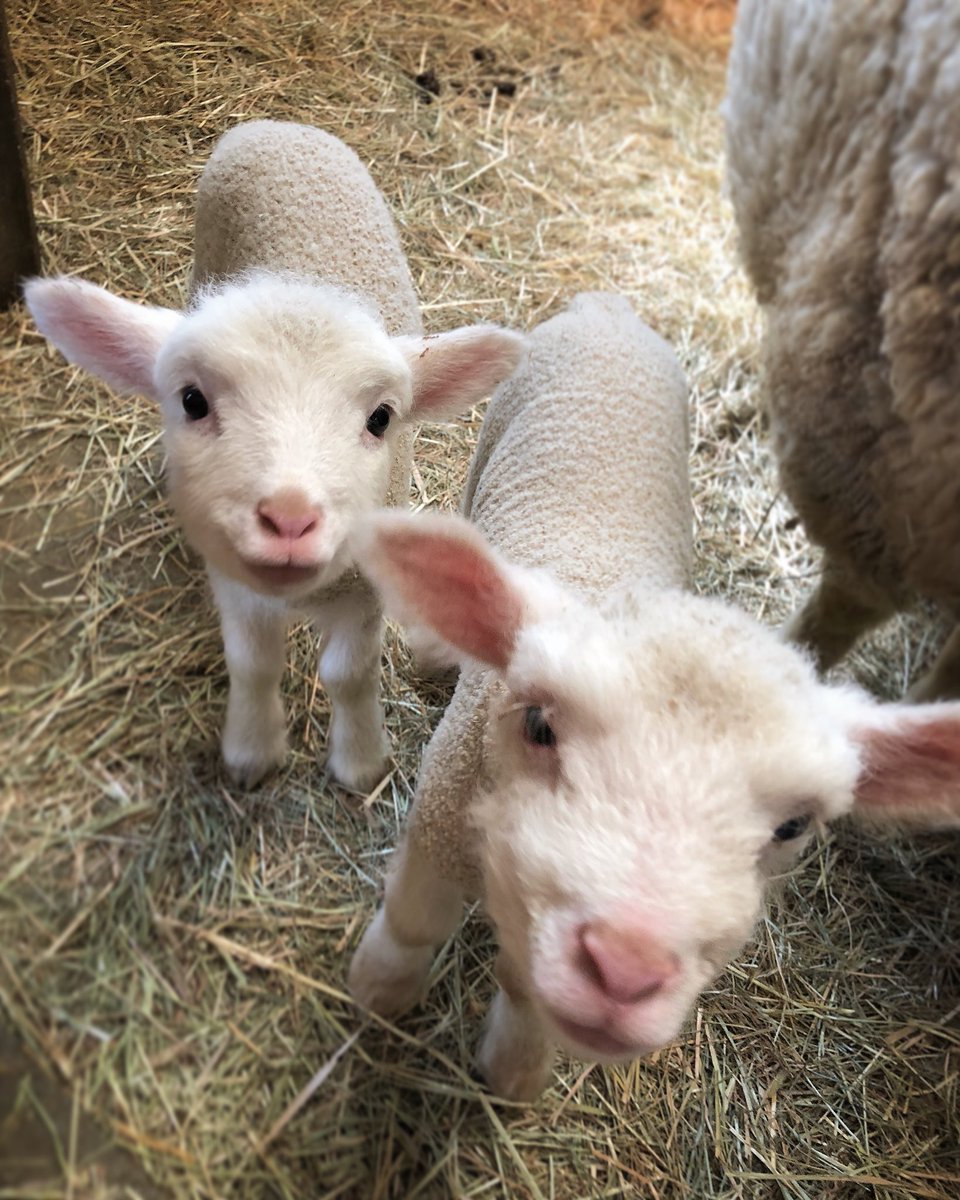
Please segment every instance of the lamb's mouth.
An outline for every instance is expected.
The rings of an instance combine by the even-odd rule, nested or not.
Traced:
[[[246,570],[260,582],[273,587],[284,587],[308,582],[316,576],[324,564],[318,563],[311,564],[283,563],[273,563],[243,558],[242,562]]]
[[[567,1040],[575,1047],[580,1047],[607,1058],[620,1060],[640,1057],[651,1051],[647,1047],[639,1046],[619,1038],[602,1028],[579,1023],[551,1012],[551,1019],[563,1036]]]

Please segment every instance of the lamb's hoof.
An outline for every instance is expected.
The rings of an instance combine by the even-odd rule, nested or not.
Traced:
[[[550,1064],[524,1062],[522,1055],[509,1056],[488,1052],[486,1037],[478,1052],[475,1069],[492,1094],[507,1100],[520,1103],[534,1103],[550,1081],[551,1073]]]
[[[255,717],[241,705],[235,702],[231,692],[221,743],[224,762],[229,775],[236,785],[246,788],[253,787],[285,761],[288,749],[286,727],[282,707],[278,696],[275,703],[257,711]]]
[[[356,756],[333,749],[328,756],[327,765],[330,774],[335,781],[348,790],[364,795],[369,794],[383,779],[390,769],[390,758],[385,754],[372,760],[367,756]]]
[[[508,1100],[524,1103],[534,1102],[550,1081],[553,1062],[553,1048],[544,1041],[541,1033],[532,1029],[526,1023],[520,1024],[510,1002],[501,990],[496,996],[488,1014],[485,1030],[476,1058],[476,1067],[492,1093]]]
[[[225,741],[223,748],[223,758],[229,776],[233,783],[239,787],[247,789],[254,787],[268,775],[282,765],[286,757],[286,741],[284,737],[281,747],[266,750],[259,748],[255,750],[251,747],[228,747]]]
[[[399,944],[389,930],[385,913],[381,907],[366,931],[352,959],[348,973],[348,987],[355,999],[367,1009],[389,1019],[398,1015],[417,1004],[424,990],[433,956],[432,946],[406,947]]]

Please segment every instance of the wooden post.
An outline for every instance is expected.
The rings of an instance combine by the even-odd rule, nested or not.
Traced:
[[[24,155],[16,97],[13,62],[8,41],[4,3],[0,0],[0,308],[6,308],[18,298],[22,279],[40,271],[40,257]]]

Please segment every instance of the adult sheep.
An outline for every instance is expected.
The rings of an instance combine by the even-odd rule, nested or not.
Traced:
[[[826,668],[845,653],[860,633],[907,606],[918,593],[960,617],[960,6],[936,0],[741,0],[731,54],[725,107],[729,183],[746,268],[764,310],[766,397],[783,487],[824,556],[822,581],[788,630]],[[911,690],[916,699],[960,695],[960,633],[953,632],[933,667]]]
[[[387,749],[379,693],[381,617],[376,597],[350,561],[345,534],[358,512],[408,502],[413,428],[419,421],[450,418],[485,396],[517,365],[524,339],[490,324],[425,337],[412,281],[387,205],[358,156],[334,136],[308,126],[260,120],[236,127],[221,138],[201,176],[198,192],[193,297],[186,312],[137,305],[86,282],[64,278],[31,281],[25,298],[39,328],[66,356],[123,392],[148,394],[162,406],[170,494],[188,539],[204,557],[220,616],[231,686],[222,746],[227,766],[240,782],[254,783],[285,756],[286,726],[280,692],[287,626],[295,618],[312,617],[325,635],[318,672],[334,706],[328,744],[332,775],[348,786],[364,790],[383,774]]]

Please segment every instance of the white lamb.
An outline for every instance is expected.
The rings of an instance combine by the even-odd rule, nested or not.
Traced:
[[[515,368],[524,345],[521,336],[488,324],[425,337],[412,282],[387,205],[358,157],[338,139],[312,127],[262,120],[235,127],[220,140],[202,174],[198,188],[194,294],[187,312],[140,306],[84,281],[62,278],[29,282],[25,297],[40,330],[72,361],[101,376],[118,391],[143,393],[157,399],[164,417],[170,494],[189,541],[203,555],[220,613],[230,684],[222,753],[236,779],[251,785],[285,757],[286,725],[280,693],[287,627],[296,617],[311,616],[325,634],[318,672],[334,706],[328,742],[332,774],[349,787],[365,789],[383,774],[387,749],[379,693],[381,615],[377,598],[352,565],[344,538],[354,515],[382,505],[407,505],[413,428],[419,421],[450,418],[483,397]]]
[[[457,690],[424,755],[414,808],[386,884],[386,899],[353,958],[348,981],[359,1002],[390,1016],[419,997],[436,947],[456,930],[464,897],[482,896],[499,935],[498,991],[480,1050],[480,1068],[494,1090],[514,1099],[534,1098],[547,1079],[555,1042],[588,1059],[621,1060],[647,1054],[675,1038],[701,990],[744,945],[759,914],[766,882],[791,862],[815,824],[858,808],[925,821],[960,822],[960,705],[884,707],[854,689],[821,684],[806,657],[737,609],[687,592],[691,553],[685,385],[673,354],[618,297],[586,295],[533,332],[527,363],[493,396],[464,500],[472,525],[460,517],[371,516],[357,526],[358,556],[398,617],[425,627],[463,664]]]

